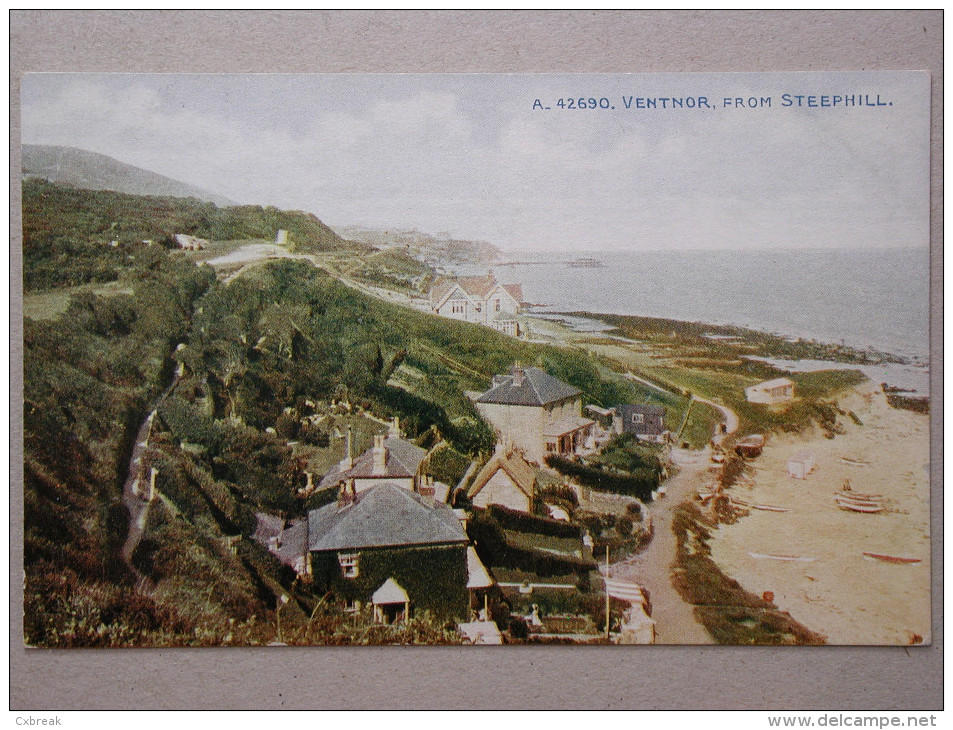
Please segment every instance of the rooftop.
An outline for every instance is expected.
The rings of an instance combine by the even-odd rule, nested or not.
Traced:
[[[428,451],[400,438],[390,437],[383,440],[383,446],[386,451],[384,469],[381,473],[375,467],[373,448],[367,450],[354,460],[352,468],[347,469],[339,462],[322,478],[318,486],[319,489],[333,486],[342,480],[350,478],[388,478],[401,479],[414,477]]]
[[[496,376],[490,389],[485,392],[476,399],[476,403],[486,403],[512,405],[542,406],[582,394],[580,390],[551,376],[541,369],[534,367],[521,368],[516,365],[509,376]]]
[[[778,378],[762,382],[752,386],[749,388],[766,389],[794,385],[794,381],[786,377]]]
[[[475,477],[467,493],[471,499],[483,489],[497,471],[502,469],[523,493],[532,500],[537,472],[519,453],[512,448],[499,448]]]
[[[466,543],[467,538],[459,521],[451,508],[440,502],[429,502],[418,494],[392,484],[382,484],[357,495],[355,501],[342,505],[335,503],[309,512],[309,551],[321,551],[411,545]]]
[[[431,303],[442,303],[458,284],[467,296],[476,299],[485,300],[497,286],[501,287],[518,303],[522,303],[522,284],[499,284],[493,275],[461,277],[454,279],[448,278],[439,280],[431,289],[430,294]]]

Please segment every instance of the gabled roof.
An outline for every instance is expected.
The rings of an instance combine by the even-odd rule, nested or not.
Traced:
[[[409,597],[407,593],[393,577],[389,577],[372,595],[372,603],[378,605],[400,603],[409,603]]]
[[[374,462],[373,448],[367,450],[355,459],[351,469],[343,469],[338,462],[319,482],[318,488],[330,487],[347,478],[370,478],[375,477],[401,479],[414,477],[427,454],[426,450],[400,438],[390,437],[382,441],[386,452],[384,473],[377,473]]]
[[[280,543],[274,553],[282,563],[294,567],[297,561],[306,555],[308,546],[308,521],[303,518],[294,522],[279,535]]]
[[[475,303],[484,302],[498,288],[514,299],[517,305],[522,304],[522,284],[499,284],[494,276],[490,274],[485,276],[460,277],[455,279],[440,279],[432,286],[429,296],[431,304],[439,309],[454,293],[458,289],[468,298]]]
[[[381,477],[406,478],[415,476],[421,463],[427,455],[428,451],[400,438],[391,437],[384,440],[383,445],[386,451],[384,473],[377,473],[374,468],[373,448],[366,451],[354,462],[354,466],[350,471],[349,476],[356,477]]]
[[[455,281],[451,279],[439,279],[431,288],[429,298],[432,303],[439,304],[455,289],[457,285]]]
[[[309,551],[340,550],[395,546],[458,543],[467,543],[467,537],[453,510],[440,502],[426,503],[420,495],[392,484],[382,484],[357,495],[354,502],[341,506],[336,503],[309,512]]]
[[[503,284],[502,286],[518,304],[522,304],[523,302],[522,284]]]
[[[472,589],[488,588],[496,583],[480,560],[474,546],[467,546],[467,561],[468,579],[467,588]]]
[[[476,403],[491,403],[495,404],[541,406],[581,394],[580,390],[551,376],[539,368],[530,367],[523,369],[514,367],[512,375],[494,377],[494,385],[476,399]]]
[[[483,489],[490,480],[499,470],[503,470],[518,488],[522,492],[529,498],[533,498],[537,474],[536,469],[525,460],[520,453],[512,448],[506,449],[498,449],[477,475],[467,492],[467,496],[471,499]]]
[[[484,299],[497,284],[495,277],[491,275],[482,276],[460,277],[456,281],[467,294]]]

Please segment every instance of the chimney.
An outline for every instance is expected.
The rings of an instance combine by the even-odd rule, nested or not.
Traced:
[[[523,383],[525,379],[525,373],[522,367],[517,362],[512,369],[513,387],[520,387]]]
[[[374,436],[374,445],[372,453],[373,459],[373,475],[384,475],[386,468],[387,450],[384,445],[385,438],[383,434]]]
[[[401,438],[402,436],[399,423],[399,419],[396,415],[392,421],[389,427],[388,433],[388,437],[393,438]]]
[[[428,476],[422,476],[418,487],[418,491],[422,498],[423,503],[427,506],[432,507],[434,506],[435,498],[435,490],[433,478]]]
[[[339,489],[337,505],[340,509],[350,504],[355,501],[354,484],[352,479],[349,484],[346,482],[340,482]]]
[[[313,473],[308,470],[305,474],[306,478],[306,482],[305,489],[309,491],[313,490],[314,486],[313,481]]]
[[[353,446],[352,429],[350,424],[347,429],[346,438],[346,453],[342,464],[345,470],[349,470],[353,468]]]

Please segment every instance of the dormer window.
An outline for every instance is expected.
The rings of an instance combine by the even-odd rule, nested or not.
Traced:
[[[644,423],[644,415],[639,413],[634,413],[631,421],[635,424],[640,424]]]
[[[359,574],[359,553],[343,553],[338,553],[339,562],[344,578],[356,578]]]

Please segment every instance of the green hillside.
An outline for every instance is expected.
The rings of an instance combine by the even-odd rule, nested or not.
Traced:
[[[273,640],[346,643],[354,637],[288,569],[250,539],[258,510],[297,518],[317,502],[297,495],[304,481],[301,447],[327,447],[331,434],[305,422],[341,397],[379,417],[399,416],[409,436],[441,434],[459,452],[473,458],[493,448],[493,436],[463,391],[487,388],[493,374],[506,371],[514,361],[539,366],[584,390],[588,401],[607,405],[639,396],[635,386],[612,374],[597,359],[580,351],[521,342],[484,327],[436,317],[368,297],[303,261],[283,260],[261,265],[224,286],[213,272],[162,246],[136,243],[177,230],[208,238],[263,235],[263,227],[279,225],[316,247],[348,244],[319,236],[320,222],[300,214],[251,208],[221,209],[192,200],[149,198],[76,190],[36,181],[24,185],[27,271],[46,286],[119,278],[121,285],[102,295],[88,289],[71,297],[63,314],[24,322],[24,495],[25,639],[37,646],[85,646],[263,644]],[[145,461],[158,470],[157,491],[132,563],[153,589],[134,591],[136,577],[119,557],[129,520],[121,496],[135,433],[180,365],[184,374],[159,409]],[[412,635],[396,634],[381,641],[452,640],[442,627],[421,622]],[[281,610],[279,635],[276,608],[283,594],[292,598]],[[110,235],[119,238],[120,246],[102,245]]]
[[[172,237],[179,232],[210,240],[273,239],[279,229],[288,230],[295,251],[306,253],[369,251],[369,245],[345,241],[312,214],[279,210],[271,207],[249,206],[221,207],[192,198],[150,197],[74,188],[37,179],[25,180],[22,187],[24,284],[27,291],[116,280],[123,269],[134,265],[136,256],[148,247],[143,241],[153,241],[155,245],[174,246]]]

